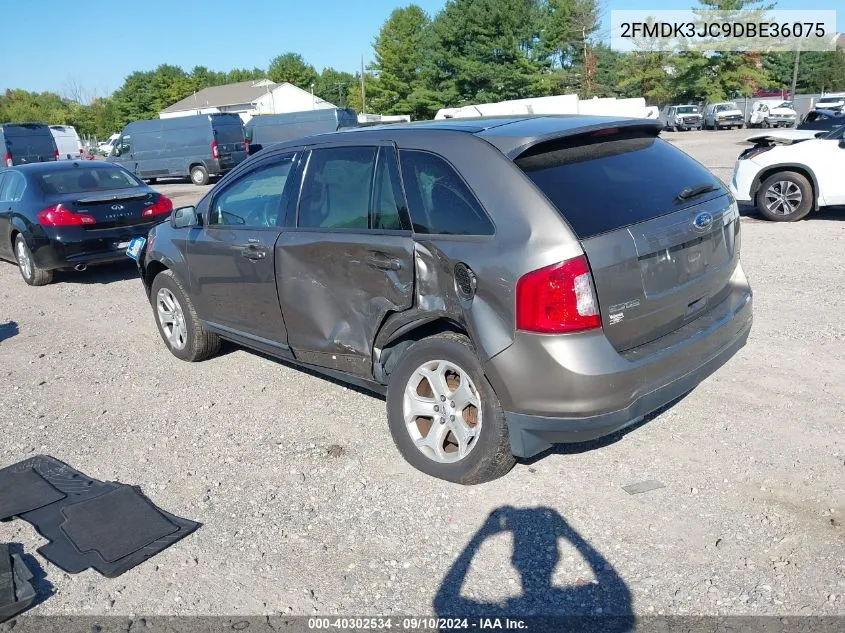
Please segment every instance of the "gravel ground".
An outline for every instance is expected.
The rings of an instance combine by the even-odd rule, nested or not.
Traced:
[[[211,361],[188,365],[171,356],[158,337],[150,308],[131,264],[60,275],[52,286],[28,288],[13,265],[0,264],[0,430],[0,467],[39,453],[49,454],[94,477],[139,485],[161,508],[204,524],[196,533],[115,580],[90,571],[70,576],[36,555],[47,576],[34,614],[419,614],[483,610],[665,614],[845,614],[845,295],[842,291],[845,209],[825,211],[795,225],[743,218],[743,262],[755,291],[755,324],[749,343],[730,363],[675,406],[625,434],[598,444],[554,451],[487,485],[465,488],[426,477],[407,466],[392,445],[381,399],[310,375],[231,345]],[[727,181],[745,131],[666,134]],[[27,523],[0,523],[0,542],[18,542],[31,554],[43,541]],[[183,183],[160,185],[179,204],[190,204],[206,189]],[[664,487],[631,496],[621,486],[654,479]]]

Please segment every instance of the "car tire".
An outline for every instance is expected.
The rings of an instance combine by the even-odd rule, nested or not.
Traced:
[[[198,165],[191,168],[190,173],[190,178],[193,184],[199,186],[203,186],[209,184],[209,176],[208,172],[204,166]]]
[[[800,220],[810,212],[813,206],[813,188],[807,178],[797,172],[783,171],[774,174],[766,179],[761,185],[756,195],[756,207],[760,214],[767,220],[779,222],[788,222]]]
[[[181,284],[169,269],[160,273],[154,278],[151,288],[150,298],[159,333],[172,354],[178,358],[190,362],[202,361],[216,354],[220,350],[221,340],[219,336],[203,330],[193,304]],[[170,317],[173,321],[166,321]]]
[[[464,335],[448,332],[417,341],[404,352],[390,372],[387,397],[388,423],[395,445],[406,460],[415,468],[434,477],[465,485],[484,483],[501,477],[511,470],[516,460],[512,454],[506,420],[498,398],[488,381],[472,345]],[[464,436],[463,447],[456,436],[457,429],[473,434]],[[421,411],[432,415],[413,417],[415,402]],[[435,383],[430,382],[426,375],[434,376]],[[435,430],[436,435],[426,442]]]
[[[26,283],[31,286],[42,286],[51,283],[53,279],[53,271],[37,267],[34,260],[32,253],[23,236],[18,234],[15,240],[15,256],[21,276]]]

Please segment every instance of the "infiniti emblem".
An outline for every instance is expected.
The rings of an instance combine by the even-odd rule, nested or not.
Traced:
[[[115,205],[111,205],[110,209],[114,211],[119,211],[124,210],[124,206],[120,204],[113,204]]]
[[[707,228],[712,224],[713,220],[713,215],[707,212],[704,212],[697,215],[693,220],[693,224],[696,229],[703,230]]]

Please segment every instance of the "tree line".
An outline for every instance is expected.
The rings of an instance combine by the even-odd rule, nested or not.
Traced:
[[[188,71],[166,63],[153,70],[133,72],[111,96],[86,99],[77,90],[64,95],[10,89],[0,96],[0,122],[44,121],[53,124],[73,124],[82,135],[104,138],[132,120],[156,118],[161,110],[203,88],[266,77],[275,82],[287,81],[337,105],[383,114],[409,114],[415,119],[431,118],[441,107],[577,92],[581,97],[645,97],[649,104],[725,100],[750,95],[758,88],[789,89],[792,79],[795,53],[717,53],[640,51],[620,54],[602,42],[600,0],[450,0],[433,18],[415,4],[393,10],[373,41],[374,60],[361,75],[325,67],[320,73],[296,52],[283,53],[270,61],[267,68],[239,69],[221,72],[198,66]],[[805,52],[800,55],[797,92],[845,91],[845,51]],[[698,8],[732,10],[772,8],[762,0],[700,0]]]

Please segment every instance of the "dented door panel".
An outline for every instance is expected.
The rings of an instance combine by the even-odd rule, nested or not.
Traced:
[[[288,342],[298,360],[366,377],[372,377],[372,350],[376,333],[388,314],[406,310],[412,306],[414,278],[413,242],[409,234],[361,233],[299,230],[284,232],[276,243],[276,278],[285,320],[288,328]]]

